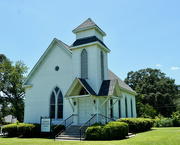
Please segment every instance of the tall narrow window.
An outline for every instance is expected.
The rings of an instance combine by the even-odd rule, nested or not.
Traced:
[[[55,118],[55,96],[54,92],[52,92],[50,100],[50,116],[51,118]]]
[[[113,103],[113,99],[111,99],[110,102],[110,108],[111,106],[110,113],[112,119],[113,117],[113,106],[112,108]]]
[[[131,98],[131,117],[133,117],[133,103]]]
[[[119,99],[118,104],[119,116],[120,119],[121,117],[121,101]]]
[[[63,96],[61,90],[57,87],[52,91],[50,99],[50,117],[56,119],[63,118]]]
[[[63,118],[63,97],[61,91],[59,91],[58,98],[58,118]]]
[[[101,79],[104,80],[104,56],[102,50],[101,53]]]
[[[125,107],[126,115],[126,119],[128,117],[128,113],[127,104],[127,98],[125,96]]]
[[[86,50],[84,49],[81,54],[81,78],[86,79],[88,78],[88,55]]]

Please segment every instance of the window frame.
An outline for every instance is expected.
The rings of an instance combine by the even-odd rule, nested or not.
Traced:
[[[88,53],[86,49],[83,49],[81,53],[81,78],[84,79],[88,79]]]
[[[58,120],[59,119],[63,119],[63,112],[64,108],[63,110],[63,96],[62,92],[60,88],[56,86],[52,91],[50,97],[50,101],[49,116],[53,119]],[[54,105],[55,105],[55,114],[54,118],[52,118],[51,113],[52,109],[51,111],[51,106]],[[55,98],[55,103],[53,104],[51,104],[52,94],[54,94]],[[62,111],[61,109],[62,114],[60,118],[59,116],[59,106],[62,106]],[[62,101],[60,104],[58,100],[60,96],[61,98],[62,97],[61,99]]]

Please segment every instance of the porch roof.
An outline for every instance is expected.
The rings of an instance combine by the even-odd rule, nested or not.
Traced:
[[[115,93],[117,97],[122,97],[118,83],[118,80],[104,80],[102,83],[101,87],[99,91],[98,96],[115,96]]]
[[[89,94],[97,96],[97,95],[87,82],[85,79],[78,78],[81,83],[86,90],[87,90]]]

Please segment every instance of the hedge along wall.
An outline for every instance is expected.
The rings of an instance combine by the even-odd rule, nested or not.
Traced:
[[[40,135],[40,124],[28,124],[21,123],[17,124],[11,124],[4,126],[3,125],[2,131],[7,133],[7,136],[10,137],[39,137]]]
[[[128,124],[129,126],[129,130],[131,130],[135,132],[141,132],[146,131],[152,129],[150,128],[154,126],[152,125],[156,122],[155,121],[154,119],[140,118],[120,118],[122,119],[118,119],[117,122],[124,122]]]
[[[43,135],[41,133],[40,127],[41,128],[40,124],[27,124],[21,123],[17,123],[15,124],[11,124],[7,125],[2,128],[3,132],[6,132],[8,137],[43,137]],[[65,130],[65,126],[61,125],[59,126],[55,129],[53,128],[57,125],[53,125],[51,126],[52,134],[55,135],[61,131],[61,130]],[[45,133],[44,136],[46,136]]]
[[[93,126],[88,127],[86,131],[86,139],[91,140],[114,140],[126,138],[124,137],[128,135],[129,129],[128,124],[123,122],[110,122],[105,125],[101,125]]]

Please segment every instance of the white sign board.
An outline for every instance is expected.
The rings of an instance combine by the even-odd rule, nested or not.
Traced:
[[[50,132],[51,130],[51,118],[41,118],[41,132]]]

